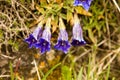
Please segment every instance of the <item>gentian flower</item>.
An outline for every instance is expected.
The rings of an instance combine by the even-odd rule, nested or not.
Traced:
[[[75,14],[74,17],[74,24],[72,32],[73,32],[73,36],[72,43],[70,43],[74,46],[79,46],[87,44],[86,43],[83,38],[82,28],[81,28],[79,20],[77,14]]]
[[[46,23],[45,30],[44,30],[42,35],[38,42],[36,43],[35,47],[40,49],[41,51],[41,53],[45,53],[46,51],[50,51],[50,47],[51,43],[50,45],[51,33],[50,29],[51,27],[51,23],[50,25],[51,19],[49,17]]]
[[[69,48],[70,48],[70,43],[68,41],[68,35],[65,29],[65,27],[61,18],[60,19],[59,26],[60,32],[58,38],[58,40],[55,46],[54,47],[55,49],[63,51],[65,53],[67,53]]]
[[[74,6],[82,6],[84,9],[88,11],[91,3],[93,1],[91,0],[74,0]]]
[[[27,39],[25,39],[25,43],[26,41],[29,45],[29,48],[32,48],[33,47],[36,42],[37,44],[37,42],[41,36],[42,32],[42,22],[40,22],[37,27],[32,34],[31,33]]]

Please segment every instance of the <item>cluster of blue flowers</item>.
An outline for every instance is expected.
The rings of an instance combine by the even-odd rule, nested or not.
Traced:
[[[58,40],[54,47],[56,50],[60,50],[64,52],[65,53],[67,53],[71,45],[74,46],[78,46],[85,45],[86,43],[84,39],[83,38],[82,28],[81,28],[79,19],[77,15],[78,14],[74,14],[74,22],[73,29],[72,31],[73,35],[71,43],[68,40],[68,34],[67,32],[63,21],[62,18],[59,18],[59,31]],[[31,48],[34,47],[38,49],[40,49],[41,53],[42,54],[48,51],[50,51],[51,43],[50,44],[51,34],[51,30],[50,32],[51,26],[51,18],[48,18],[47,22],[46,20],[46,24],[44,30],[43,29],[43,22],[41,21],[38,25],[37,27],[32,34],[30,34],[28,38],[24,40],[29,44],[30,49]],[[82,6],[87,10],[88,10],[90,6],[91,0],[75,0],[74,3],[75,6],[81,5]]]

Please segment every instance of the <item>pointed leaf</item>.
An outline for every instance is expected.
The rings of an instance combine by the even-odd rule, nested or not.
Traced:
[[[40,13],[44,14],[45,13],[44,9],[39,7],[40,6],[36,6],[36,8]]]
[[[63,80],[72,80],[72,75],[71,77],[72,73],[72,72],[68,66],[63,66],[62,69],[62,74]]]
[[[42,5],[46,5],[47,4],[47,0],[39,0]]]
[[[75,7],[76,12],[79,14],[85,15],[88,16],[92,16],[92,13],[89,12],[83,9],[82,7],[78,6],[79,7]]]
[[[89,38],[90,38],[93,43],[96,43],[93,33],[91,30],[92,29],[88,29]]]
[[[54,19],[51,24],[52,24],[52,32],[53,34],[56,30],[58,26],[57,23],[58,25],[58,17],[54,17]]]

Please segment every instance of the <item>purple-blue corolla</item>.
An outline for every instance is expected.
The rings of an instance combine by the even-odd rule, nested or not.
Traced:
[[[43,25],[39,24],[32,34],[31,33],[27,39],[25,39],[25,43],[26,41],[29,45],[29,48],[32,48],[37,42],[41,36],[42,34],[42,26]]]
[[[35,47],[40,49],[40,50],[42,54],[48,51],[50,51],[50,47],[51,45],[50,41],[51,37],[51,31],[50,30],[51,26],[51,22],[50,24],[51,20],[49,17],[48,20],[46,23],[45,29],[42,34],[41,38],[39,40],[36,44]]]
[[[54,47],[55,49],[63,51],[65,53],[67,53],[70,47],[70,44],[68,40],[68,35],[66,31],[65,27],[61,18],[60,17],[59,28],[60,30],[57,43],[56,44]]]
[[[74,46],[79,46],[87,44],[86,43],[84,39],[83,40],[83,35],[82,28],[81,28],[79,20],[77,14],[75,14],[74,17],[74,24],[72,32],[73,32],[72,43],[70,43]]]
[[[74,0],[74,6],[82,6],[84,9],[88,11],[91,3],[93,1],[91,0]]]

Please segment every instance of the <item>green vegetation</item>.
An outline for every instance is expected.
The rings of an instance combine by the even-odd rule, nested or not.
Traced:
[[[93,0],[93,1],[88,12],[81,7],[76,7],[72,5],[73,1],[74,0],[17,0],[0,0],[0,80],[120,80],[120,44],[120,13],[116,5],[120,6],[120,0]],[[23,40],[28,37],[31,32],[33,32],[37,25],[42,19],[43,21],[43,15],[45,20],[51,15],[52,15],[52,24],[51,22],[52,28],[51,27],[52,35],[51,43],[53,47],[54,43],[55,42],[56,42],[59,30],[58,29],[58,17],[61,17],[65,23],[66,29],[69,35],[69,39],[71,42],[72,32],[71,34],[73,23],[73,15],[75,11],[78,14],[83,32],[84,38],[87,43],[85,46],[75,47],[71,47],[68,53],[66,54],[65,54],[60,51],[55,50],[51,47],[51,51],[44,54],[43,55],[39,54],[39,50],[37,50],[33,48],[29,49],[27,44]],[[117,5],[113,2],[116,1]],[[36,62],[33,61],[35,58]]]

